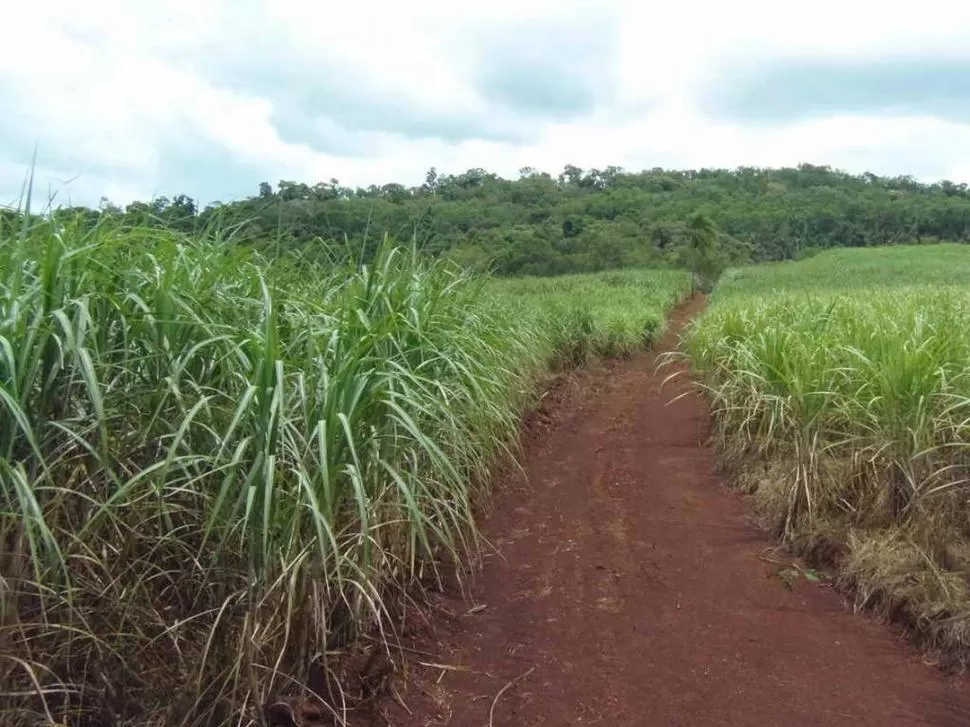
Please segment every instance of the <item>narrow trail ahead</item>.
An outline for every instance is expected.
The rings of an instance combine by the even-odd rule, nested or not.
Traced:
[[[534,725],[679,726],[970,725],[970,692],[965,679],[948,680],[881,624],[850,613],[832,589],[800,578],[789,591],[761,556],[772,543],[752,525],[746,503],[717,479],[715,454],[703,444],[708,416],[703,400],[691,392],[671,405],[670,400],[687,389],[686,380],[659,387],[667,372],[655,373],[655,353],[577,373],[526,432],[525,481],[519,476],[501,485],[483,531],[500,553],[490,556],[472,589],[472,604],[456,596],[445,598],[434,618],[434,631],[419,636],[411,645],[430,656],[414,657],[402,696],[410,714],[396,703],[386,704],[390,724],[525,727]],[[680,307],[657,351],[671,350],[685,321],[700,310],[701,300]],[[449,668],[420,666],[421,660]]]

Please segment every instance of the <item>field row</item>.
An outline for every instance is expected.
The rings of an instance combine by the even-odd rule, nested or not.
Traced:
[[[34,695],[41,686],[51,710],[69,700],[93,709],[134,710],[139,723],[199,725],[257,721],[261,704],[275,690],[287,691],[317,653],[337,650],[363,629],[391,630],[405,589],[434,577],[440,560],[465,564],[478,545],[473,516],[492,467],[514,452],[519,421],[551,369],[643,348],[662,328],[666,312],[686,293],[687,277],[679,272],[627,272],[544,281],[490,282],[402,249],[386,248],[372,265],[269,262],[227,239],[192,239],[164,231],[125,230],[105,224],[87,231],[44,226],[0,232],[0,538],[5,544],[0,589],[0,676],[5,725],[46,712]]]
[[[754,494],[768,522],[801,552],[836,563],[842,584],[854,592],[858,603],[904,617],[930,645],[943,647],[952,655],[966,654],[970,644],[970,507],[970,290],[970,248],[963,245],[830,251],[808,261],[733,270],[720,284],[710,308],[691,330],[686,346],[712,397],[719,444],[739,483]]]

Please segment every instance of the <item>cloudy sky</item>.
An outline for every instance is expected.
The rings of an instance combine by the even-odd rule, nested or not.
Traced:
[[[526,165],[557,174],[567,162],[585,168],[618,165],[626,168],[824,164],[850,170],[970,182],[970,3],[929,0],[913,3],[817,0],[813,3],[621,0],[488,0],[484,2],[333,0],[169,0],[149,3],[132,0],[34,0],[5,7],[0,35],[0,204],[15,203],[36,145],[38,192],[61,203],[95,204],[104,195],[116,203],[184,192],[204,202],[255,195],[259,181],[339,179],[343,184],[419,183],[430,166],[449,174],[480,166],[509,177]]]

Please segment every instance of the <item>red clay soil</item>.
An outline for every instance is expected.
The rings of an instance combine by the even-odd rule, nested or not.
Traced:
[[[388,724],[399,726],[526,727],[534,725],[673,726],[970,725],[970,692],[966,678],[948,678],[884,625],[850,612],[839,595],[823,583],[797,578],[790,588],[764,556],[773,543],[753,525],[744,497],[727,489],[717,477],[715,453],[703,443],[709,417],[702,398],[690,391],[684,376],[660,389],[667,371],[657,374],[655,353],[609,363],[571,377],[526,432],[525,475],[501,483],[483,532],[496,548],[470,589],[471,601],[454,594],[442,596],[430,630],[405,642],[411,650],[405,673],[396,680],[397,697],[380,706]],[[704,305],[697,299],[678,309],[658,351],[674,349],[681,326]]]

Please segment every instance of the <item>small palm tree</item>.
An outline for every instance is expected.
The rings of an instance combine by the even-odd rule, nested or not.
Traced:
[[[688,252],[692,275],[692,293],[696,292],[698,272],[711,267],[714,261],[718,236],[718,228],[711,218],[699,212],[692,217],[688,223],[686,232]]]

